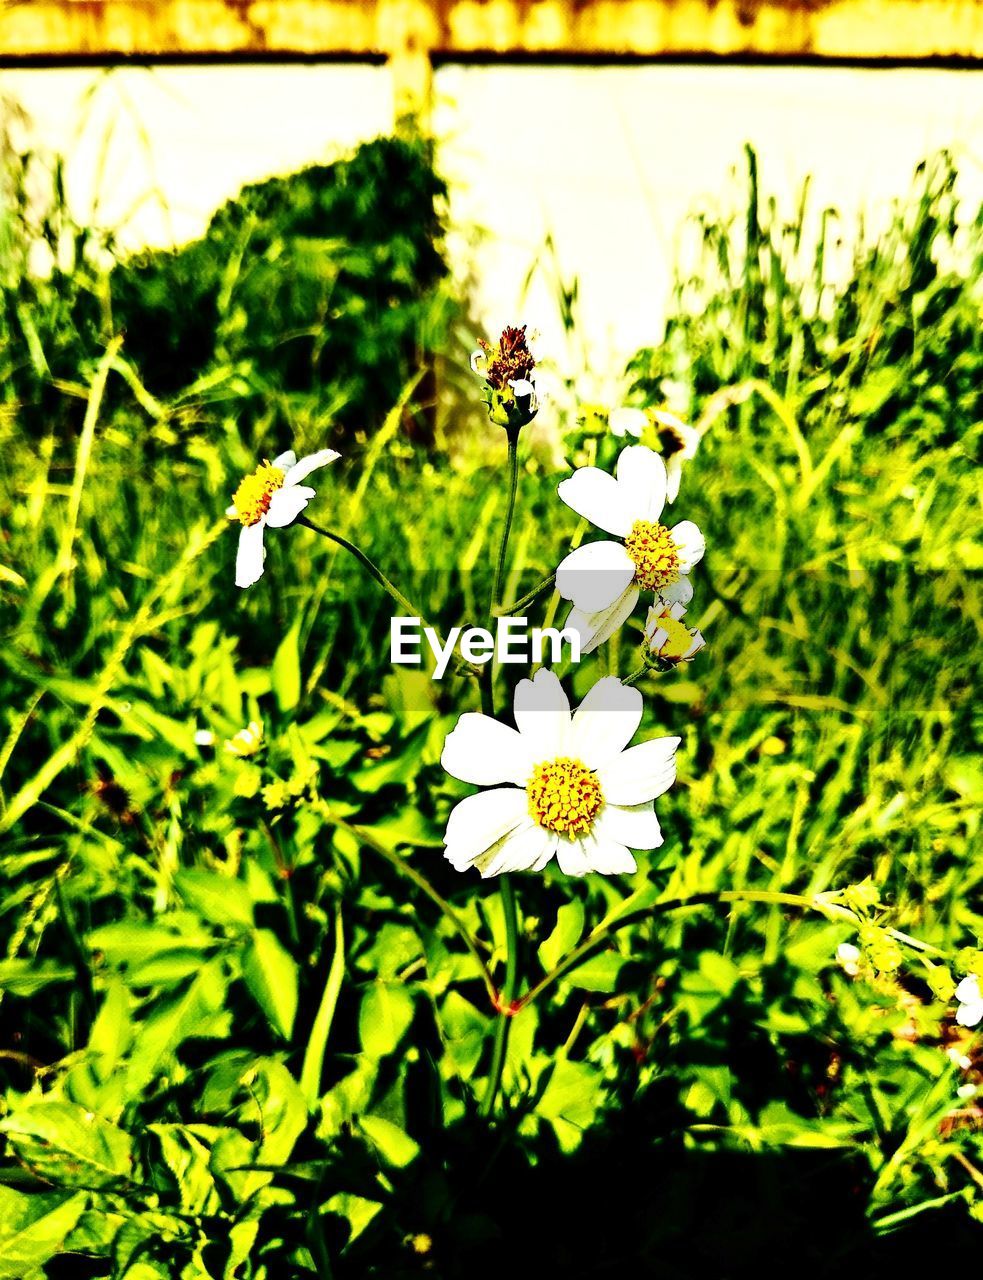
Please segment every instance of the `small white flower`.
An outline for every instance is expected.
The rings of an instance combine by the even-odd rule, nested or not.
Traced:
[[[686,611],[685,607],[677,601],[667,608],[663,603],[649,608],[644,630],[645,642],[652,654],[666,662],[676,664],[690,660],[705,647],[705,640],[700,630],[691,630],[680,621]]]
[[[667,474],[666,501],[673,503],[678,495],[680,485],[683,463],[692,460],[699,445],[700,433],[667,409],[647,410],[630,407],[624,407],[612,411],[609,417],[609,424],[613,434],[622,439],[627,433],[639,440],[649,428],[654,432],[659,452],[665,461]]]
[[[581,653],[590,652],[611,636],[633,611],[642,589],[652,590],[663,605],[687,604],[694,594],[688,575],[705,553],[705,540],[693,521],[684,521],[670,528],[659,523],[667,495],[667,474],[664,459],[646,446],[634,445],[621,450],[614,476],[596,467],[581,468],[558,486],[558,495],[572,509],[602,529],[623,539],[622,543],[603,541],[583,545],[568,555],[557,568],[556,583],[560,595],[574,604],[567,624],[576,627],[582,636]]]
[[[440,763],[453,777],[486,788],[456,804],[449,817],[445,834],[445,855],[458,871],[475,865],[483,877],[525,869],[542,870],[555,856],[563,873],[580,877],[591,871],[609,874],[633,872],[637,866],[629,849],[655,849],[663,840],[653,801],[674,783],[677,737],[658,737],[626,750],[641,721],[643,701],[639,691],[610,676],[595,683],[574,715],[557,676],[544,668],[516,686],[514,701],[516,729],[483,714],[464,713],[446,740]]]
[[[963,978],[955,989],[955,998],[959,1003],[956,1015],[956,1019],[959,1024],[966,1027],[975,1027],[983,1018],[983,992],[981,992],[979,978],[975,975],[970,975]]]
[[[837,960],[848,976],[855,977],[859,975],[862,953],[857,946],[848,942],[843,942],[837,947],[836,956]]]
[[[210,747],[214,746],[216,738],[214,732],[206,729],[195,730],[193,742],[200,747]]]
[[[298,460],[294,451],[283,452],[272,463],[264,462],[252,473],[241,481],[226,512],[229,518],[238,519],[242,525],[236,561],[236,585],[242,588],[252,585],[262,576],[265,557],[264,532],[265,527],[280,528],[289,525],[297,518],[316,494],[314,489],[299,483],[315,471],[341,456],[334,450],[324,449]]]
[[[262,749],[264,738],[264,732],[262,724],[256,721],[250,721],[246,728],[240,730],[230,739],[226,739],[224,745],[225,753],[241,758],[245,758],[256,754]]]

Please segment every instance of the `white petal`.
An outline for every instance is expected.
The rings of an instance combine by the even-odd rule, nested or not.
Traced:
[[[276,457],[271,465],[287,473],[296,463],[296,455],[293,450],[289,450]]]
[[[266,523],[272,528],[280,528],[291,524],[306,507],[312,498],[316,496],[314,489],[306,486],[294,486],[289,488],[283,487],[273,493],[266,517]]]
[[[978,976],[968,975],[962,979],[955,989],[954,994],[956,1000],[962,1003],[979,1003],[982,999]]]
[[[654,810],[653,802],[649,801],[638,805],[624,806],[606,804],[597,818],[595,829],[598,836],[613,840],[633,849],[656,849],[663,843],[661,828]]]
[[[667,482],[665,462],[660,455],[643,445],[633,445],[622,450],[617,463],[617,480],[621,495],[621,504],[630,527],[637,520],[659,522],[666,499]]]
[[[703,558],[706,546],[704,536],[696,524],[691,521],[683,521],[672,528],[670,532],[678,550],[681,572],[688,573]]]
[[[330,449],[323,449],[301,459],[291,466],[287,472],[284,481],[284,487],[292,486],[298,483],[314,471],[332,462],[341,456],[337,451]]]
[[[630,531],[634,518],[625,509],[624,496],[619,487],[618,481],[611,475],[596,467],[580,468],[558,485],[557,492],[563,502],[597,527],[609,533],[625,538]]]
[[[691,579],[684,574],[674,583],[660,589],[658,595],[665,605],[679,604],[685,606],[691,601],[694,591]]]
[[[633,806],[654,799],[665,792],[674,782],[676,775],[675,752],[680,741],[679,737],[661,737],[646,742],[625,751],[597,771],[604,798],[608,803],[620,806]]]
[[[470,365],[473,372],[479,373],[487,362],[487,356],[483,349],[479,348],[471,352],[470,361]]]
[[[673,503],[678,495],[682,472],[682,454],[677,452],[669,457],[666,463],[667,481],[667,489],[666,498],[668,503]]]
[[[520,680],[516,687],[514,698],[514,712],[516,724],[523,738],[529,758],[535,763],[565,755],[570,727],[570,706],[560,681],[552,671],[542,668],[532,678]]]
[[[563,837],[559,839],[556,854],[559,867],[565,875],[581,877],[589,873],[592,868],[587,856],[582,841]]]
[[[591,870],[603,874],[624,874],[636,871],[635,859],[624,844],[602,835],[596,827],[582,842],[585,856]]]
[[[253,585],[262,576],[264,569],[265,549],[263,541],[265,521],[260,521],[251,525],[243,526],[239,539],[236,561],[235,584],[242,588]]]
[[[227,506],[225,513],[227,517],[233,518],[238,515],[238,511],[235,505],[231,504],[228,508]]]
[[[528,799],[524,791],[509,787],[483,791],[462,800],[453,808],[449,816],[445,833],[446,856],[458,870],[462,870],[478,857],[516,829],[529,821]]]
[[[625,685],[616,677],[604,677],[594,684],[574,715],[571,732],[571,752],[591,769],[598,769],[624,750],[637,730],[642,719],[643,699],[639,689]]]
[[[562,597],[571,601],[585,613],[595,613],[608,608],[618,600],[634,579],[635,565],[622,544],[603,541],[581,546],[566,556],[556,570],[556,587]]]
[[[468,712],[460,717],[455,728],[447,737],[441,758],[441,764],[446,771],[460,780],[478,785],[490,786],[509,781],[523,787],[528,780],[533,764],[524,740],[518,731],[492,718],[479,713]]]
[[[961,1004],[957,1010],[956,1019],[959,1024],[968,1027],[976,1026],[983,1018],[983,1002],[975,1004]]]
[[[639,598],[639,589],[632,583],[612,605],[605,609],[589,614],[579,609],[574,608],[567,618],[566,625],[576,628],[581,638],[581,657],[592,652],[612,636],[632,613]]]
[[[536,388],[530,380],[526,379],[513,379],[508,381],[513,390],[515,395],[519,397],[531,397],[536,395]]]
[[[515,871],[541,869],[551,857],[554,841],[551,834],[530,820],[476,860],[474,864],[484,878]]]
[[[650,420],[643,409],[626,407],[613,410],[609,416],[609,426],[615,436],[624,437],[626,433],[639,438]]]

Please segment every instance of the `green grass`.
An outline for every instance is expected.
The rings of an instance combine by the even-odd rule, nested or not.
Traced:
[[[632,362],[637,401],[658,403],[664,378],[685,382],[704,437],[672,515],[698,521],[709,543],[688,620],[704,628],[709,649],[683,671],[644,678],[647,731],[681,734],[679,784],[657,804],[667,843],[623,880],[518,876],[522,977],[529,986],[630,894],[641,914],[512,1021],[501,1103],[491,1124],[478,1116],[496,1019],[482,982],[483,964],[502,982],[504,929],[496,886],[453,872],[440,856],[444,819],[463,790],[438,767],[443,736],[478,697],[468,678],[431,681],[388,664],[389,599],[344,553],[299,526],[270,533],[266,577],[246,594],[232,585],[235,534],[221,516],[261,428],[197,390],[149,400],[128,353],[81,357],[73,385],[46,389],[74,410],[39,435],[10,402],[0,420],[0,667],[1,1069],[0,1230],[18,1234],[0,1256],[0,1276],[265,1277],[485,1274],[509,1259],[521,1232],[526,1264],[591,1276],[658,1263],[661,1275],[739,1274],[784,1248],[807,1275],[855,1262],[877,1269],[943,1232],[953,1253],[979,1245],[983,1176],[979,1108],[955,1090],[983,1079],[978,1041],[957,1027],[913,950],[899,974],[850,980],[833,958],[850,925],[779,901],[663,909],[666,901],[727,891],[809,896],[873,879],[896,927],[949,954],[983,937],[976,676],[981,661],[979,228],[956,230],[946,165],[927,171],[884,239],[858,253],[854,278],[838,292],[802,270],[801,223],[786,229],[751,190],[743,227],[707,223],[699,278],[681,283],[665,342]],[[308,514],[353,538],[440,625],[484,620],[505,500],[503,435],[484,419],[477,392],[444,452],[408,444],[396,410],[378,433],[349,437]],[[555,496],[557,474],[524,447],[507,598],[545,577],[584,529]],[[637,623],[568,680],[579,697],[601,672],[636,668]],[[570,463],[613,464],[618,443],[570,419],[563,444]],[[221,744],[254,718],[265,726],[264,753],[238,761]],[[269,810],[261,790],[277,778],[295,789],[286,809]],[[473,955],[440,900],[478,941]],[[267,456],[292,443],[276,435],[258,443]]]

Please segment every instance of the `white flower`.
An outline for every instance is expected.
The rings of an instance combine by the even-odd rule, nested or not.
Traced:
[[[264,732],[262,724],[253,719],[244,729],[240,730],[230,739],[225,739],[224,748],[226,753],[241,758],[245,758],[256,754],[262,749],[264,738]]]
[[[555,855],[563,873],[579,877],[591,871],[609,874],[633,872],[637,866],[629,849],[655,849],[663,840],[653,801],[675,782],[675,754],[680,738],[663,736],[625,750],[641,721],[643,700],[638,690],[611,676],[597,681],[573,716],[557,675],[543,668],[532,678],[519,681],[514,696],[515,729],[483,714],[465,713],[447,738],[440,763],[451,776],[487,789],[460,801],[451,812],[445,834],[445,855],[458,871],[475,865],[483,877],[525,869],[542,870]]]
[[[646,410],[629,407],[624,407],[612,411],[609,417],[609,424],[613,434],[620,438],[628,434],[640,439],[649,428],[666,463],[667,479],[666,500],[670,503],[675,501],[679,490],[683,463],[694,458],[700,439],[700,433],[667,410]]]
[[[979,978],[975,975],[970,975],[963,978],[955,989],[955,997],[959,1003],[956,1015],[956,1020],[961,1026],[974,1027],[983,1019],[983,992],[981,992]]]
[[[315,495],[315,489],[299,483],[316,470],[341,456],[334,450],[323,449],[298,461],[293,451],[286,452],[274,459],[273,463],[264,462],[240,482],[226,516],[239,520],[243,527],[240,535],[236,563],[236,585],[242,588],[252,585],[262,576],[265,557],[264,528],[284,528],[296,519]]]
[[[684,521],[669,529],[659,522],[666,501],[667,475],[664,459],[646,446],[636,445],[623,449],[617,461],[616,477],[594,467],[581,468],[558,486],[558,495],[571,508],[603,530],[623,538],[623,543],[604,541],[582,545],[563,560],[556,571],[556,585],[561,596],[575,604],[567,623],[579,630],[582,637],[581,653],[589,652],[608,639],[633,611],[641,589],[651,590],[664,605],[687,604],[694,593],[688,575],[705,553],[705,540],[693,521]]]
[[[705,647],[705,640],[700,630],[691,630],[680,621],[686,611],[684,606],[677,601],[668,607],[661,603],[649,609],[644,630],[645,641],[651,653],[665,662],[675,664],[690,660]]]
[[[837,960],[848,976],[855,977],[859,975],[862,953],[856,945],[849,942],[843,942],[837,947],[836,956]]]

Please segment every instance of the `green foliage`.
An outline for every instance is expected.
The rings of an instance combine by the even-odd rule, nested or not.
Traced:
[[[795,283],[782,229],[762,226],[752,195],[752,262],[721,226],[706,232],[711,259],[731,274],[683,286],[665,344],[635,360],[636,397],[655,402],[665,378],[685,381],[704,434],[672,515],[699,521],[710,548],[692,615],[710,644],[690,668],[642,677],[648,731],[680,733],[679,786],[658,803],[667,842],[630,877],[569,883],[554,869],[517,879],[524,990],[574,958],[510,1023],[500,1115],[479,1117],[497,1022],[484,974],[502,984],[506,928],[499,896],[440,857],[445,820],[462,791],[438,766],[443,741],[460,711],[478,706],[473,682],[388,665],[390,601],[338,548],[301,527],[270,531],[266,575],[246,594],[232,587],[235,534],[220,517],[239,474],[280,450],[308,429],[320,444],[333,397],[287,362],[270,376],[271,416],[238,423],[197,390],[155,382],[134,353],[155,344],[133,319],[102,396],[81,339],[62,333],[76,388],[37,381],[60,414],[84,404],[98,424],[66,475],[51,467],[56,431],[39,438],[32,397],[0,418],[4,491],[19,499],[0,510],[0,1079],[0,1277],[110,1276],[114,1280],[292,1280],[314,1276],[483,1274],[507,1264],[574,1274],[661,1264],[668,1274],[741,1274],[787,1249],[806,1273],[847,1257],[875,1269],[943,1231],[952,1251],[979,1240],[980,1124],[978,1039],[954,1021],[944,963],[843,972],[836,946],[858,938],[840,916],[806,915],[775,895],[828,892],[864,921],[881,958],[897,926],[955,959],[950,981],[975,967],[980,937],[978,714],[973,697],[981,627],[975,450],[978,446],[978,275],[950,260],[950,178],[941,176],[837,290]],[[489,447],[473,470],[397,442],[391,420],[371,445],[351,438],[342,463],[319,475],[311,516],[356,539],[440,627],[483,616],[502,516],[501,436],[476,403],[470,422]],[[525,459],[506,592],[514,600],[553,570],[579,530],[555,496],[556,472]],[[262,345],[258,310],[234,335],[212,320],[197,378],[228,358],[250,365]],[[336,404],[355,405],[400,340],[372,323],[380,364],[353,346]],[[284,187],[215,219],[224,243],[279,216]],[[620,444],[593,429],[565,441],[570,461],[613,462]],[[282,328],[290,275],[272,256],[252,280],[282,285],[269,324]],[[607,650],[611,671],[632,668],[639,618]],[[360,205],[338,170],[324,189],[357,222]],[[380,427],[404,389],[401,371],[363,425]],[[252,720],[263,726],[245,755],[224,746]],[[773,895],[765,904],[707,902],[722,891]],[[593,678],[586,667],[566,674],[576,698]],[[181,291],[172,282],[158,295],[162,321]],[[549,596],[528,609],[533,622],[556,617]],[[394,249],[377,268],[388,290],[399,254]]]

